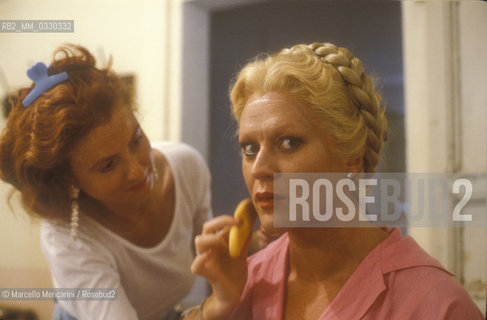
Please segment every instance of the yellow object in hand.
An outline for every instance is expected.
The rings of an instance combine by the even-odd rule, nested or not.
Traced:
[[[234,213],[234,217],[241,223],[238,225],[232,226],[229,232],[229,253],[232,258],[238,258],[241,254],[242,249],[252,232],[253,225],[255,218],[254,210],[252,204],[251,200],[247,198],[241,201],[238,205]]]

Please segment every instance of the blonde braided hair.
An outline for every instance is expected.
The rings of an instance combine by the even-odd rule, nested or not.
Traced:
[[[261,56],[244,67],[238,75],[230,93],[233,114],[238,122],[249,98],[255,94],[264,94],[271,91],[284,91],[306,102],[309,107],[314,124],[325,128],[334,140],[336,151],[351,159],[363,157],[363,172],[374,172],[379,160],[386,134],[387,123],[384,112],[384,108],[380,102],[380,96],[375,92],[374,84],[370,78],[364,71],[361,61],[353,56],[346,48],[337,47],[333,44],[316,42],[310,45],[299,44],[288,49],[284,49],[276,55]]]

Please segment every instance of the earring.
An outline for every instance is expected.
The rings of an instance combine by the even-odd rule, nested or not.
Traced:
[[[155,164],[154,157],[153,155],[152,157],[152,161],[151,159],[152,164],[151,162],[153,172],[154,180],[154,184],[155,182],[155,181],[159,180],[158,170]]]
[[[154,165],[153,169],[154,175],[154,179],[155,181],[159,180],[159,177],[158,170]]]
[[[79,223],[79,211],[78,198],[80,190],[77,186],[71,185],[70,189],[71,211],[70,231],[70,235],[73,241],[77,241],[77,235]]]
[[[349,172],[346,174],[347,178],[351,179],[353,177],[353,173],[351,172]]]

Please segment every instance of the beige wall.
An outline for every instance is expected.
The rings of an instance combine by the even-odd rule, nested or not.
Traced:
[[[16,200],[11,202],[16,209],[14,214],[3,199],[0,203],[0,288],[15,288],[19,287],[38,288],[48,288],[52,286],[47,265],[40,248],[38,224],[30,220],[19,207]],[[33,309],[46,320],[52,311],[52,302],[48,301],[34,301],[30,302],[22,301],[0,301],[0,306]],[[0,183],[0,194],[2,198],[9,192],[10,187],[3,183]]]

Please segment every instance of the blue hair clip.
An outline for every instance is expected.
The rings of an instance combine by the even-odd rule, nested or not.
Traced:
[[[49,76],[47,73],[47,68],[45,64],[41,62],[39,62],[31,67],[27,72],[28,77],[35,82],[35,86],[22,102],[25,108],[27,107],[37,99],[40,95],[54,86],[69,78],[67,72],[63,72],[53,75]]]

